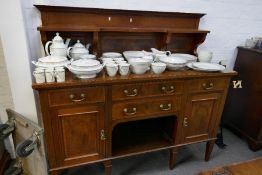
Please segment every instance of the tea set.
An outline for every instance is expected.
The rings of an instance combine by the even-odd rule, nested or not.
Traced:
[[[117,75],[118,71],[121,76],[127,76],[131,72],[138,75],[143,74],[150,70],[157,75],[163,73],[166,69],[171,70],[182,70],[188,67],[198,71],[212,71],[216,70],[218,71],[222,70],[221,67],[214,67],[210,62],[212,58],[212,52],[206,51],[199,51],[198,56],[181,53],[172,53],[169,51],[161,51],[151,47],[151,52],[145,51],[124,51],[123,54],[116,52],[107,52],[103,53],[101,58],[97,59],[95,55],[89,53],[90,44],[84,45],[78,39],[72,47],[68,47],[71,39],[67,38],[65,42],[58,32],[56,36],[45,44],[45,51],[47,56],[38,59],[38,61],[31,61],[36,67],[33,74],[37,83],[65,82],[65,67],[77,77],[83,79],[95,78],[103,69],[105,67],[106,72],[109,77],[113,77]],[[195,65],[198,59],[199,62],[205,62],[205,64]]]

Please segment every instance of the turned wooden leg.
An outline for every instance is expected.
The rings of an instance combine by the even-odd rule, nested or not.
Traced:
[[[105,175],[111,175],[112,169],[112,163],[110,159],[109,161],[107,161],[103,162],[105,170]]]
[[[171,170],[175,168],[176,160],[178,149],[179,148],[173,148],[170,150],[170,154],[169,167]]]
[[[206,144],[205,160],[205,161],[209,161],[211,153],[212,152],[215,141],[216,140],[211,141],[208,141]]]

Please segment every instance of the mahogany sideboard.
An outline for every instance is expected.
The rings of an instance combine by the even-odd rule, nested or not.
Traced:
[[[83,80],[76,78],[68,71],[64,83],[49,83],[39,84],[33,83],[32,87],[37,91],[36,95],[39,100],[39,120],[45,131],[45,138],[48,157],[49,171],[53,174],[57,174],[61,170],[77,166],[99,162],[103,162],[105,166],[105,171],[107,175],[111,174],[111,160],[118,158],[166,149],[170,149],[170,169],[174,168],[177,148],[189,144],[207,141],[205,159],[209,159],[213,147],[231,76],[236,75],[235,71],[227,72],[206,73],[187,70],[181,71],[167,71],[159,75],[148,72],[142,75],[135,75],[108,77],[103,71],[95,79]],[[84,43],[92,43],[91,52],[98,56],[107,51],[113,51],[122,52],[126,50],[148,50],[153,47],[158,49],[169,50],[173,52],[179,52],[195,54],[198,45],[204,41],[208,31],[198,29],[199,21],[204,14],[199,14],[119,10],[74,8],[66,7],[36,6],[41,11],[42,25],[39,29],[43,44],[54,36],[55,32],[60,32],[62,37],[69,37],[75,42],[78,38]]]
[[[261,104],[262,96],[261,89],[262,91],[262,81],[261,77],[262,71],[258,66],[262,66],[262,50],[256,49],[250,49],[242,47],[238,47],[238,52],[234,68],[238,73],[238,75],[232,78],[232,82],[234,82],[229,89],[229,94],[226,100],[226,107],[223,112],[223,120],[226,126],[234,132],[247,140],[250,150],[256,151],[262,148],[262,108]]]

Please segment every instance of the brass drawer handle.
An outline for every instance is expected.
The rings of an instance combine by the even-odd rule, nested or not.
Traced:
[[[171,110],[172,105],[170,103],[166,105],[162,104],[160,104],[160,108],[162,111],[166,111]]]
[[[203,89],[208,90],[209,90],[213,89],[214,85],[213,83],[208,83],[208,85],[205,83],[202,84]]]
[[[124,90],[125,95],[129,97],[137,96],[138,92],[138,90],[137,89],[133,89],[132,92],[129,92],[129,90]]]
[[[83,93],[81,93],[80,97],[82,98],[76,99],[76,96],[74,94],[70,94],[69,97],[70,98],[72,102],[80,102],[85,100],[86,98],[85,99],[85,94]]]
[[[186,117],[184,117],[183,123],[184,127],[187,127],[188,125],[188,120],[187,122],[188,118]]]
[[[164,93],[169,94],[173,93],[175,90],[174,91],[174,86],[170,86],[169,89],[164,86],[161,87],[163,88],[161,88]]]
[[[134,106],[134,108],[131,109],[133,110],[129,110],[126,108],[124,108],[123,111],[125,114],[130,116],[131,115],[135,115],[137,111],[137,110]]]

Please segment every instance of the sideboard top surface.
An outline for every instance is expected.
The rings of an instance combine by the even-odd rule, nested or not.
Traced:
[[[62,83],[49,83],[39,84],[33,83],[32,87],[37,90],[46,89],[59,88],[77,86],[108,85],[125,83],[146,82],[144,83],[151,81],[159,81],[178,80],[182,79],[201,78],[225,77],[227,77],[235,75],[238,74],[234,71],[215,72],[211,73],[203,72],[199,72],[191,70],[187,70],[183,71],[165,71],[164,73],[160,74],[148,73],[141,75],[131,74],[127,76],[122,76],[118,75],[114,77],[109,77],[105,72],[101,72],[96,78],[92,79],[79,79],[75,77],[72,73],[68,72],[67,73],[66,77],[66,81]]]

